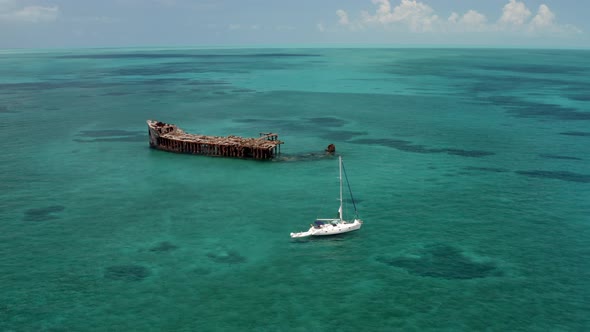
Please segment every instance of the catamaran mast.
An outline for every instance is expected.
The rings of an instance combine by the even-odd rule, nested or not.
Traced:
[[[342,158],[343,157],[339,156],[339,171],[340,191],[340,197],[339,195],[340,205],[339,210],[338,210],[340,222],[341,221],[343,220],[343,192],[342,165]]]

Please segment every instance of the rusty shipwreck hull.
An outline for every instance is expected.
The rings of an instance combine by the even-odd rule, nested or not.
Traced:
[[[272,159],[280,154],[280,145],[284,143],[278,139],[278,134],[272,133],[260,133],[260,137],[256,138],[245,138],[231,135],[226,137],[191,134],[185,132],[173,124],[169,124],[153,120],[147,120],[149,136],[149,143],[151,148],[172,152],[199,155],[265,160]]]

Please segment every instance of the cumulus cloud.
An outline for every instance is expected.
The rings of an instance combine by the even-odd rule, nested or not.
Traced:
[[[341,9],[340,9],[336,11],[336,13],[339,18],[339,24],[346,25],[350,24],[350,23],[347,12]]]
[[[525,24],[531,15],[531,11],[527,8],[524,2],[519,2],[515,0],[510,0],[503,8],[503,13],[499,20],[499,23],[510,26],[521,26]]]
[[[487,18],[482,14],[474,10],[469,10],[468,12],[463,15],[459,22],[460,23],[471,26],[481,26],[487,23]]]
[[[461,14],[453,11],[446,20],[440,19],[434,9],[427,4],[418,0],[399,0],[398,5],[392,6],[391,0],[371,0],[376,7],[372,13],[368,11],[362,11],[357,19],[351,18],[345,10],[341,9],[336,11],[339,25],[344,26],[351,30],[363,30],[367,28],[384,27],[402,27],[412,32],[437,33],[442,31],[451,32],[492,32],[503,33],[507,35],[514,34],[559,34],[564,35],[582,32],[578,29],[569,25],[561,25],[556,22],[556,16],[546,4],[541,4],[535,17],[523,1],[509,0],[501,9],[501,16],[495,21],[490,22],[485,15],[473,9]]]
[[[550,26],[552,26],[554,23],[555,14],[551,11],[547,5],[543,4],[539,7],[537,15],[532,19],[531,23],[534,27],[538,28],[542,28]]]
[[[383,25],[397,25],[404,26],[415,32],[424,31],[431,31],[434,23],[438,20],[438,16],[433,14],[434,10],[429,6],[421,2],[414,0],[403,0],[396,6],[392,10],[391,3],[387,0],[372,0],[378,7],[373,15],[365,11],[361,15],[362,23],[368,25],[376,24]]]
[[[17,6],[15,0],[0,0],[0,22],[18,22],[35,23],[55,21],[59,15],[59,6],[43,6],[33,5],[22,7],[23,8]]]
[[[455,12],[454,12],[449,16],[448,21],[448,22],[453,23],[457,23],[457,22],[460,17],[460,15]]]
[[[466,14],[460,15],[454,11],[447,20],[446,25],[442,25],[441,29],[443,28],[448,31],[482,31],[489,30],[489,26],[487,26],[487,20],[486,16],[474,10],[470,10],[465,13]]]
[[[566,25],[559,24],[555,21],[556,15],[551,11],[547,5],[543,4],[540,5],[536,15],[533,18],[528,25],[528,32],[535,34],[550,34],[562,36],[567,37],[567,36],[578,35],[583,32],[575,26],[566,24]]]

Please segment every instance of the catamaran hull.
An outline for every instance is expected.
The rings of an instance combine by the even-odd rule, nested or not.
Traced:
[[[311,236],[327,236],[340,234],[349,232],[357,230],[361,228],[362,224],[362,220],[356,220],[351,223],[340,223],[335,225],[329,224],[324,225],[318,228],[312,226],[307,232],[292,233],[290,234],[291,238],[299,238]]]

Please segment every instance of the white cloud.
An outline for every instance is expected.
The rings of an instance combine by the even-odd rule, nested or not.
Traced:
[[[49,6],[49,7],[33,5],[27,6],[20,8],[16,6],[16,2],[11,0],[0,0],[0,22],[18,22],[35,23],[55,21],[59,15],[60,11],[58,6]]]
[[[515,0],[510,0],[509,3],[504,6],[502,15],[499,20],[499,23],[503,25],[514,26],[521,26],[525,24],[528,19],[531,16],[531,12],[526,6],[523,2],[519,2]]]
[[[336,13],[339,18],[339,24],[346,25],[347,25],[350,23],[347,12],[341,9],[340,9],[336,11]]]
[[[376,7],[373,12],[361,11],[359,18],[352,18],[343,8],[336,11],[339,25],[345,26],[352,31],[361,31],[367,29],[390,28],[402,28],[414,32],[435,34],[440,33],[465,32],[476,33],[494,33],[500,36],[520,36],[524,37],[533,35],[569,36],[582,33],[579,29],[570,25],[557,24],[555,15],[546,4],[540,5],[537,13],[533,18],[531,11],[523,1],[513,0],[508,0],[502,8],[500,17],[492,22],[483,14],[473,9],[469,10],[463,14],[452,12],[446,20],[441,20],[433,8],[426,3],[415,0],[398,0],[398,5],[392,6],[391,0],[371,0]],[[327,29],[322,24],[322,31]]]
[[[482,26],[486,24],[487,20],[487,18],[482,14],[474,10],[469,10],[468,12],[464,14],[462,18],[460,19],[459,23],[471,26]]]
[[[453,23],[457,23],[457,22],[460,17],[458,13],[454,12],[449,16],[448,21],[448,22]]]
[[[440,29],[444,29],[446,31],[469,32],[478,32],[487,31],[492,28],[487,24],[487,20],[486,16],[474,10],[470,10],[465,13],[466,14],[460,15],[454,11],[447,20],[447,22],[442,22],[439,26]]]
[[[318,31],[323,32],[327,31],[326,30],[326,29],[323,23],[317,23],[316,27]]]
[[[555,14],[551,11],[547,5],[543,4],[539,7],[537,15],[532,19],[531,24],[533,27],[538,28],[542,28],[550,26],[552,26],[554,23]]]
[[[557,35],[565,37],[574,35],[578,35],[582,33],[582,31],[576,27],[571,25],[562,25],[555,22],[556,15],[552,12],[548,6],[544,4],[541,4],[536,14],[533,18],[528,25],[528,32],[534,34],[540,35],[541,34],[548,34]]]
[[[438,21],[438,16],[433,15],[434,11],[431,7],[421,2],[414,0],[401,0],[400,4],[392,9],[389,0],[371,0],[374,4],[378,5],[376,12],[372,15],[367,12],[363,12],[361,20],[365,25],[378,24],[386,26],[391,25],[399,25],[404,26],[415,32],[424,31],[432,31],[434,23]]]

